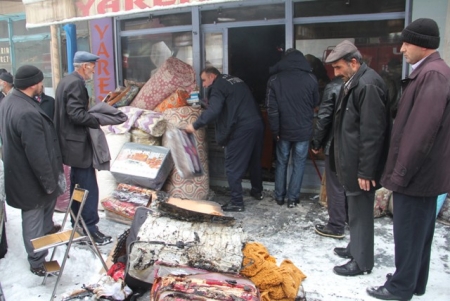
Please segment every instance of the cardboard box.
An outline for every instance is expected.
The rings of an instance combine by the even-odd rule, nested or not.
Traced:
[[[166,180],[174,165],[171,154],[169,149],[164,147],[158,146],[145,145],[136,143],[128,142],[122,148],[111,166],[110,170],[118,182],[128,184],[132,184],[156,190],[160,190]]]

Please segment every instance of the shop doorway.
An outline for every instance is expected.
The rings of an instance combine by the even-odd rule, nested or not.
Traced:
[[[269,129],[266,111],[264,105],[267,82],[270,76],[269,68],[277,63],[282,57],[284,52],[285,32],[284,24],[274,26],[249,27],[237,28],[230,28],[228,31],[228,58],[229,74],[240,78],[248,85],[252,92],[255,99],[260,105],[263,117],[266,124],[264,139],[264,145],[262,158],[263,176],[263,180],[269,182],[274,182],[274,140]]]
[[[229,74],[241,78],[250,88],[256,100],[260,105],[264,104],[266,87],[267,81],[269,77],[269,68],[279,61],[284,53],[285,31],[284,25],[277,25],[273,26],[248,27],[236,28],[228,28],[228,58]]]

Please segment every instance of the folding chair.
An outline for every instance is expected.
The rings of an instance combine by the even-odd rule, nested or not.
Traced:
[[[55,298],[56,290],[64,269],[66,261],[69,256],[69,251],[73,242],[85,240],[85,241],[90,242],[90,246],[95,255],[101,260],[103,267],[106,271],[108,270],[106,264],[81,215],[89,191],[81,188],[79,188],[78,183],[75,187],[70,200],[68,208],[64,216],[63,222],[60,231],[53,234],[47,235],[31,240],[35,253],[53,248],[53,251],[49,262],[44,262],[45,275],[42,284],[45,284],[48,275],[58,276],[50,300],[51,301]],[[58,261],[53,260],[57,247],[67,244],[67,247],[60,267]],[[73,229],[69,230],[63,230],[70,212],[70,214],[74,220],[74,222],[75,220]],[[71,208],[73,201],[80,202],[78,213],[76,217]],[[82,235],[76,231],[77,225],[81,225],[82,229],[88,235]]]

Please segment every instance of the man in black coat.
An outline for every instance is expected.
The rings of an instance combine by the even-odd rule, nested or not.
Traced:
[[[36,66],[24,65],[17,70],[14,81],[15,89],[2,102],[0,106],[0,127],[3,144],[3,154],[5,178],[5,190],[7,203],[11,206],[22,210],[22,226],[23,238],[28,257],[31,272],[36,275],[41,276],[45,275],[43,264],[48,251],[34,253],[30,240],[56,231],[52,218],[57,196],[63,193],[65,188],[65,180],[63,172],[62,159],[56,133],[53,122],[39,106],[34,96],[41,95],[43,88],[43,74]]]
[[[260,110],[247,85],[239,78],[220,73],[215,67],[204,68],[201,74],[204,88],[208,88],[208,98],[209,106],[193,124],[189,124],[185,130],[190,133],[210,123],[215,122],[216,128],[216,140],[218,144],[225,147],[225,161],[227,177],[231,192],[231,201],[221,207],[225,211],[241,211],[245,209],[243,200],[242,187],[242,179],[248,169],[252,188],[250,193],[256,200],[262,200],[262,174],[261,161],[264,127]]]
[[[344,238],[345,223],[347,218],[346,201],[345,190],[339,182],[335,171],[330,168],[329,152],[333,139],[333,118],[336,105],[343,83],[342,78],[336,77],[326,86],[323,94],[323,98],[317,115],[312,142],[312,150],[316,155],[322,147],[325,154],[325,171],[326,181],[327,207],[329,218],[327,224],[315,224],[315,231],[320,235],[339,239]]]
[[[309,141],[312,134],[312,123],[314,115],[314,109],[319,103],[319,93],[317,80],[309,63],[301,52],[295,49],[288,49],[283,59],[270,69],[271,76],[267,82],[266,104],[271,132],[277,141],[276,150],[275,191],[274,190],[275,199],[278,205],[283,205],[285,197],[287,197],[289,209],[295,207],[299,201],[300,193],[309,146]],[[289,159],[292,152],[292,170],[288,187],[287,187],[287,170]]]
[[[335,75],[342,78],[344,82],[336,107],[334,117],[334,137],[333,144],[330,150],[330,160],[332,169],[336,170],[338,178],[345,190],[347,198],[350,233],[350,241],[346,248],[335,248],[334,252],[341,257],[351,259],[346,264],[334,267],[334,272],[339,275],[348,276],[354,276],[371,272],[374,264],[374,220],[373,209],[375,190],[380,188],[379,181],[386,161],[390,130],[390,114],[387,88],[382,78],[362,61],[362,56],[356,47],[349,41],[345,40],[336,46],[328,56],[326,62],[332,65]]]
[[[94,71],[96,63],[99,57],[91,53],[83,51],[79,51],[75,53],[74,62],[75,71],[62,79],[58,85],[55,95],[56,96],[55,121],[58,134],[64,164],[71,167],[71,184],[70,193],[72,193],[76,184],[89,191],[83,210],[82,215],[89,231],[97,245],[102,245],[112,242],[111,237],[106,235],[99,231],[97,224],[99,220],[98,210],[99,196],[96,174],[93,165],[93,149],[89,132],[89,128],[98,129],[100,125],[96,117],[88,112],[89,96],[85,85],[85,81],[93,78]],[[79,207],[79,202],[73,202],[72,209],[76,215]]]

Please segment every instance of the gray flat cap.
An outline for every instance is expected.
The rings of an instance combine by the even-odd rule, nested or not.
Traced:
[[[325,63],[331,63],[335,62],[339,60],[348,54],[354,53],[354,52],[358,51],[358,50],[354,44],[347,40],[344,40],[344,41],[338,44],[332,51],[328,56],[325,61]]]
[[[81,63],[92,62],[96,62],[100,57],[91,53],[84,51],[77,51],[74,56],[74,63]]]

